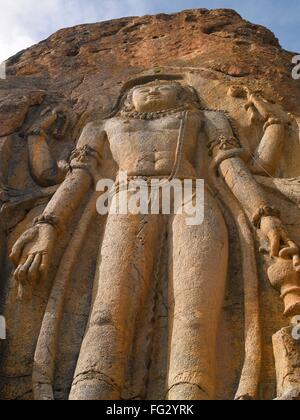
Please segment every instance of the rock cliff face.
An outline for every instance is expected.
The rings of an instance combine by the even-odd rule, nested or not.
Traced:
[[[50,161],[66,163],[85,125],[101,119],[112,111],[124,86],[131,87],[131,81],[168,77],[184,81],[196,89],[203,109],[224,110],[229,116],[237,136],[250,155],[254,153],[263,134],[263,125],[252,125],[246,110],[247,92],[259,94],[294,116],[290,140],[275,176],[279,178],[295,178],[291,195],[300,203],[298,182],[300,150],[297,121],[300,121],[300,82],[292,79],[292,58],[295,54],[283,50],[274,34],[264,27],[245,21],[233,10],[217,10],[197,9],[170,15],[135,17],[62,29],[49,38],[9,59],[7,65],[7,79],[0,82],[0,198],[2,202],[0,242],[1,273],[0,310],[6,317],[8,329],[8,340],[1,342],[0,399],[32,399],[32,368],[35,349],[55,273],[53,266],[46,282],[38,285],[31,300],[16,301],[17,285],[12,275],[14,267],[7,257],[13,245],[20,236],[42,212],[63,178],[56,165],[57,173],[47,176],[36,160],[53,169]],[[88,256],[83,265],[79,264],[72,276],[72,286],[68,292],[62,321],[54,382],[55,399],[67,399],[91,305],[91,292],[98,252],[93,245],[103,233],[103,225],[87,232],[86,249]],[[217,370],[218,386],[216,399],[233,399],[237,389],[244,357],[244,297],[240,250],[235,223],[229,216],[227,222],[231,236],[231,258],[227,291],[220,328]],[[137,339],[133,347],[140,355],[131,360],[131,369],[139,374],[134,382],[130,368],[123,398],[165,398],[163,392],[166,369],[166,356],[164,352],[167,342],[165,319],[167,315],[166,288],[161,280],[159,292],[155,292],[147,304],[149,310],[137,328],[143,338]],[[273,261],[257,252],[262,318],[263,342],[262,346],[263,360],[259,397],[263,399],[276,398],[276,376],[271,337],[288,323],[282,316],[280,297],[270,286],[265,270]],[[37,156],[33,145],[28,143],[26,132],[48,113],[55,108],[59,116],[56,128],[60,135],[48,135],[47,150]],[[287,223],[295,241],[300,241],[300,216],[297,206],[291,210],[289,201],[280,198],[270,183],[261,181],[270,197],[288,219]],[[62,242],[57,244],[56,267],[80,217],[68,227]],[[167,257],[163,255],[160,269],[162,279],[167,269]],[[149,335],[152,339],[150,360],[140,360],[149,350]],[[107,171],[115,171],[113,164],[107,163]],[[283,367],[277,377],[284,382]],[[280,396],[286,391],[281,383]],[[157,333],[148,332],[151,326]]]
[[[113,98],[124,81],[146,69],[169,67],[186,67],[211,69],[218,77],[224,76],[224,80],[234,80],[244,83],[251,88],[268,90],[291,111],[297,112],[300,86],[291,79],[291,59],[293,54],[282,50],[276,37],[267,29],[244,20],[233,10],[211,10],[202,9],[186,11],[178,14],[126,18],[108,22],[79,26],[59,31],[43,42],[19,53],[8,61],[8,81],[1,83],[1,136],[12,133],[19,129],[29,108],[39,105],[40,97],[34,90],[44,90],[50,103],[63,97],[72,102],[72,108],[83,119],[110,109]]]

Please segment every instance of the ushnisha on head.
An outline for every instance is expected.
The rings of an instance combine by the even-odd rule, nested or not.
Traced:
[[[189,86],[184,86],[175,81],[166,81],[158,80],[142,85],[136,86],[129,91],[126,96],[121,109],[121,114],[128,117],[150,119],[157,118],[166,114],[180,111],[186,109],[199,109],[200,107],[199,100],[197,94],[193,88]]]

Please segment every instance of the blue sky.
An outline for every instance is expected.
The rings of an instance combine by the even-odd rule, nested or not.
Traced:
[[[47,37],[60,28],[88,22],[94,22],[126,16],[149,14],[164,12],[169,13],[191,8],[231,8],[236,10],[245,18],[253,22],[267,26],[275,32],[283,47],[294,52],[300,52],[300,0],[294,0],[192,0],[0,0],[0,62],[21,50]]]

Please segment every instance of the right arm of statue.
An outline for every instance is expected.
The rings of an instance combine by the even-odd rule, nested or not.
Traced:
[[[92,189],[97,179],[99,172],[100,162],[106,136],[105,132],[101,126],[93,124],[88,124],[84,130],[72,155],[70,164],[71,170],[69,174],[49,203],[42,216],[36,219],[33,227],[26,231],[15,244],[11,253],[11,259],[17,268],[15,272],[15,278],[21,286],[27,282],[34,283],[38,278],[46,276],[51,258],[55,242],[58,236],[63,230],[64,226],[74,213],[86,195],[88,191]]]
[[[97,177],[101,163],[101,158],[106,137],[106,133],[101,126],[91,123],[86,126],[78,142],[76,147],[71,156],[70,171],[67,177],[57,191],[43,213],[43,217],[54,217],[56,221],[59,230],[63,230],[63,226],[74,213],[79,206],[89,189],[93,187],[94,183],[97,182]]]
[[[78,142],[76,147],[71,156],[70,171],[67,177],[55,194],[45,210],[43,216],[54,216],[57,221],[59,230],[63,230],[63,225],[74,213],[79,206],[86,194],[94,185],[98,181],[99,169],[101,165],[101,161],[106,134],[100,125],[88,124],[85,128]]]

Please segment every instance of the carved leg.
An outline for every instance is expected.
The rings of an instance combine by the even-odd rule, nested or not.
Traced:
[[[223,304],[227,274],[228,260],[228,234],[224,219],[214,200],[209,193],[206,193],[205,216],[204,224],[197,226],[187,226],[184,215],[175,215],[170,230],[170,274],[169,299],[170,303],[169,318],[169,366],[167,399],[172,400],[206,400],[214,398],[215,386],[216,341],[221,310]]]
[[[104,241],[101,252],[101,259],[100,272],[96,282],[92,310],[88,326],[81,350],[70,396],[70,400],[107,400],[120,399],[124,385],[126,369],[134,333],[135,321],[139,312],[143,307],[143,303],[151,285],[153,267],[163,231],[163,216],[154,216],[112,215],[108,217]]]

